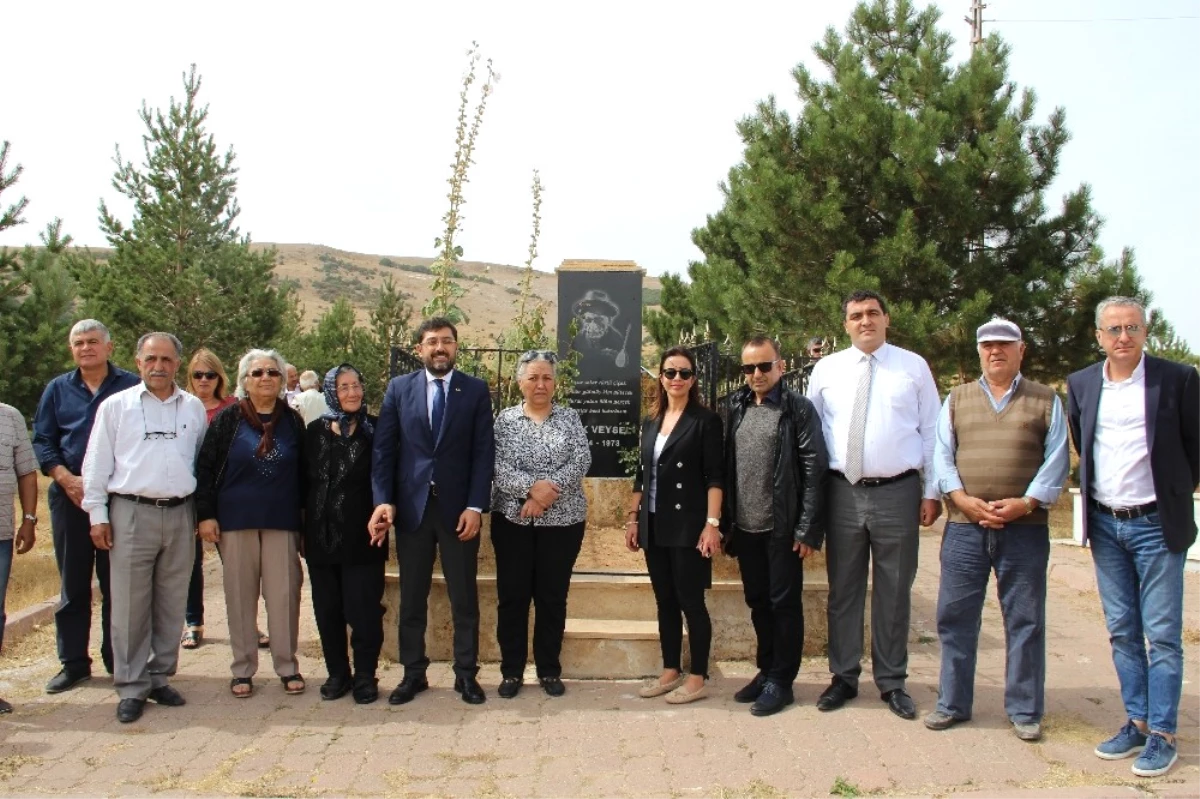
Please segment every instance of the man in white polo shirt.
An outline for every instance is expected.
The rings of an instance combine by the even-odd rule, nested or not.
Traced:
[[[125,724],[141,717],[147,698],[167,706],[184,705],[185,699],[167,683],[176,670],[189,578],[194,557],[195,515],[192,496],[196,488],[195,461],[206,427],[206,412],[200,400],[180,390],[174,380],[182,358],[182,345],[174,335],[159,332],[143,335],[137,345],[137,364],[143,382],[111,396],[98,409],[83,464],[83,510],[89,513],[93,545],[110,553],[114,685],[119,697],[117,719]]]
[[[892,712],[904,719],[915,719],[916,707],[906,690],[910,596],[918,561],[919,525],[930,525],[941,513],[940,497],[933,471],[935,432],[940,400],[930,369],[921,356],[886,343],[889,318],[885,299],[874,291],[858,290],[843,302],[844,326],[854,346],[820,359],[811,376],[807,394],[820,416],[829,458],[827,540],[829,657],[832,685],[819,698],[818,710],[831,711],[857,696],[863,646],[864,607],[869,564],[873,581],[871,630],[873,679]]]

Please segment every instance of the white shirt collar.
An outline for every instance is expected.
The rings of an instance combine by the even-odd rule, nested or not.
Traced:
[[[859,361],[871,354],[877,361],[882,362],[885,358],[889,345],[886,341],[872,353],[867,353],[852,345],[850,349],[857,353],[855,361]]]
[[[171,396],[164,400],[159,400],[157,396],[152,393],[143,380],[140,384],[139,398],[148,395],[154,399],[165,404],[176,400],[183,392],[177,384],[173,384]]]
[[[440,378],[444,381],[443,386],[448,387],[455,370],[452,369]],[[425,369],[425,374],[427,382],[427,386],[439,378],[427,369]]]
[[[1144,378],[1145,368],[1145,352],[1143,352],[1138,364],[1133,371],[1128,379],[1117,381],[1113,381],[1109,376],[1109,362],[1106,357],[1102,370],[1103,383],[1107,385],[1120,385],[1130,383],[1142,382]]]

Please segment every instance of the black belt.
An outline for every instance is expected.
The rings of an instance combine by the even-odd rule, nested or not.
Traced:
[[[144,497],[136,495],[113,493],[114,496],[139,504],[144,504],[159,508],[169,508],[179,506],[191,499],[192,495],[183,497],[161,498]]]
[[[1153,502],[1138,506],[1123,508],[1111,508],[1089,497],[1089,501],[1092,506],[1103,513],[1122,520],[1130,520],[1142,517],[1155,512],[1157,509],[1157,502]]]
[[[866,487],[876,487],[893,483],[918,474],[918,470],[914,469],[910,469],[906,471],[890,477],[876,478],[861,478],[855,485]],[[830,473],[840,477],[848,482],[848,478],[842,472],[830,469]]]

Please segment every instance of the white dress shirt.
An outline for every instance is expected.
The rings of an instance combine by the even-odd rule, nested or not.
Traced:
[[[868,400],[863,459],[863,478],[889,478],[912,469],[923,470],[925,499],[940,499],[933,464],[936,424],[941,402],[927,362],[918,355],[885,342],[873,353],[877,361]],[[867,355],[854,346],[820,359],[816,364],[810,377],[807,394],[820,416],[831,470],[844,471],[851,418],[862,364]]]
[[[1151,503],[1156,500],[1147,442],[1145,392],[1145,355],[1128,379],[1114,383],[1109,377],[1109,363],[1105,362],[1102,373],[1102,383],[1093,445],[1094,471],[1091,498],[1111,508],[1129,508]]]
[[[164,499],[190,496],[196,489],[195,462],[207,426],[205,408],[200,400],[176,387],[164,402],[150,392],[144,382],[106,398],[97,411],[82,468],[84,488],[83,510],[88,512],[93,525],[109,522],[109,494],[117,493]]]

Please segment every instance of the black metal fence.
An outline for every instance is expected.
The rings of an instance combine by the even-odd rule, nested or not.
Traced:
[[[688,349],[695,359],[698,375],[698,386],[702,402],[710,408],[722,413],[728,396],[746,384],[741,371],[740,351],[724,349],[717,342],[707,342]],[[781,381],[786,388],[803,394],[807,388],[807,381],[813,361],[807,355],[791,356],[783,355],[784,374]]]
[[[511,389],[517,360],[523,351],[503,348],[465,348],[459,348],[455,369],[479,378],[488,384],[493,413],[498,414],[508,402],[513,401],[514,393]],[[389,375],[393,377],[425,368],[423,364],[410,350],[395,347],[391,349]]]

